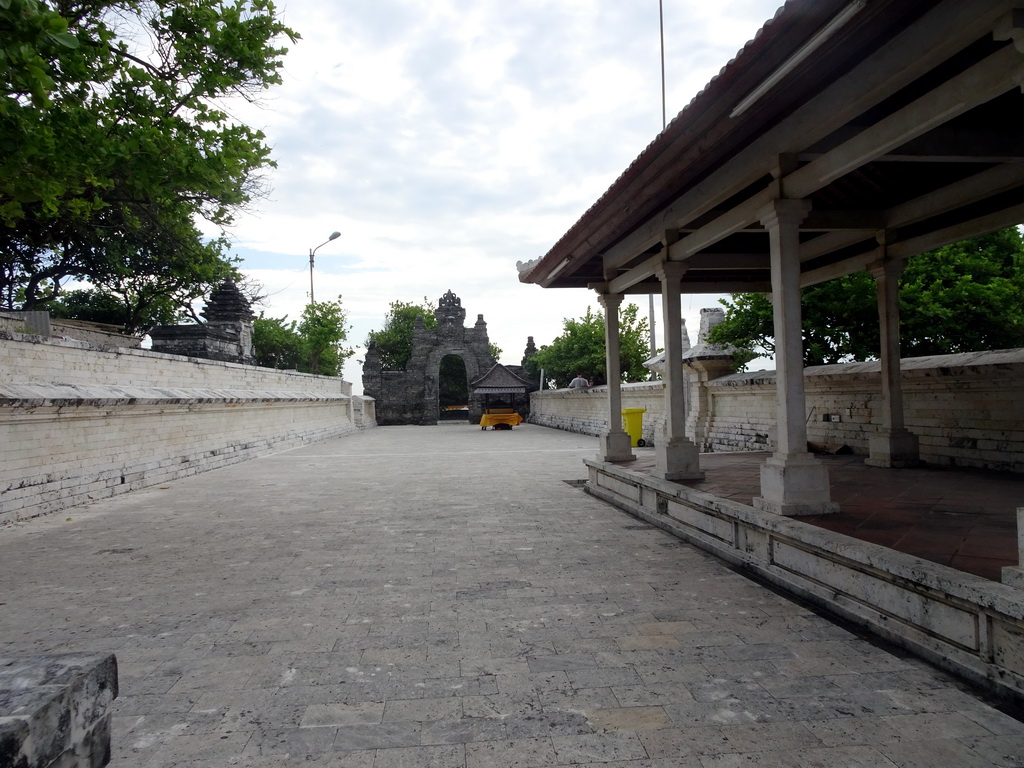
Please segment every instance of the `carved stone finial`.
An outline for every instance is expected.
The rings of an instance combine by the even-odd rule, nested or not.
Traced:
[[[461,299],[449,289],[439,300],[439,307],[461,307]]]

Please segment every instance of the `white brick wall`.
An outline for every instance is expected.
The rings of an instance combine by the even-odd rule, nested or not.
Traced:
[[[166,355],[140,350],[101,351],[77,342],[53,341],[7,333],[0,341],[0,523],[38,515],[145,486],[205,471],[274,451],[375,426],[373,399],[351,396],[351,384],[339,379]]]
[[[902,363],[906,428],[919,436],[922,460],[932,464],[983,467],[1024,473],[1024,350],[1000,351],[905,359]],[[867,455],[869,438],[883,424],[879,362],[813,367],[805,371],[808,441],[829,452],[845,446],[856,454]],[[709,410],[706,419],[708,434],[700,448],[705,451],[764,450],[773,447],[775,434],[775,378],[773,370],[732,374],[705,384]],[[607,389],[599,387],[584,391],[550,390],[531,394],[531,423],[598,435],[607,425]],[[623,384],[623,407],[645,407],[643,437],[656,443],[664,423],[663,383]],[[693,436],[697,413],[691,407],[686,431]],[[697,402],[699,393],[691,391],[689,403]],[[701,386],[691,377],[691,387]]]

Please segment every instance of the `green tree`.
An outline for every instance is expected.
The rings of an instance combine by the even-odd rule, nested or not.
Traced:
[[[256,365],[272,368],[297,370],[304,364],[302,339],[296,329],[295,321],[288,321],[287,317],[277,318],[270,318],[261,313],[253,322],[253,346]]]
[[[1024,244],[1018,228],[1009,228],[921,254],[909,260],[900,278],[901,354],[906,357],[1019,347],[1024,346]],[[805,366],[878,358],[880,346],[875,280],[865,271],[803,289],[802,302]],[[771,301],[763,294],[737,294],[722,302],[727,308],[725,320],[711,332],[712,342],[736,345],[749,357],[774,354],[774,333]]]
[[[345,348],[341,345],[347,338],[346,312],[342,309],[340,295],[337,301],[314,302],[307,305],[297,326],[297,331],[302,340],[303,364],[299,364],[299,370],[320,375],[339,376],[344,363],[355,351],[350,348]]]
[[[282,369],[293,369],[303,372],[331,376],[340,376],[345,361],[354,353],[354,349],[343,347],[348,332],[347,317],[339,298],[335,301],[310,303],[306,306],[299,321],[288,321],[287,317],[269,318],[262,313],[254,320],[253,327],[254,354],[257,365]]]
[[[259,172],[273,163],[262,134],[232,120],[221,105],[232,95],[254,101],[264,89],[280,81],[279,69],[285,49],[275,45],[280,38],[298,39],[279,19],[270,0],[110,0],[58,5],[36,0],[0,1],[0,231],[0,306],[39,308],[54,300],[67,278],[84,279],[101,291],[186,303],[231,272],[223,239],[204,239],[196,223],[200,217],[223,231],[238,210],[263,191]]]
[[[437,329],[437,321],[434,312],[436,308],[425,296],[421,304],[399,301],[391,301],[382,330],[370,330],[366,340],[366,347],[375,342],[381,360],[382,370],[403,371],[412,353],[413,336],[417,318],[422,317],[425,329]]]
[[[585,315],[579,319],[565,318],[563,322],[563,333],[550,344],[542,346],[526,365],[526,372],[532,379],[543,369],[547,380],[565,387],[577,373],[598,383],[604,383],[607,377],[606,366],[605,325],[603,314],[588,307]],[[650,373],[642,364],[649,356],[649,333],[647,319],[638,317],[638,306],[629,303],[620,313],[620,363],[623,381],[629,382],[646,380]]]

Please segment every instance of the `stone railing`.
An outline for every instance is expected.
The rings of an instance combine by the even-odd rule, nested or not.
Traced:
[[[111,703],[118,693],[117,664],[114,656],[64,654],[16,658],[0,658],[0,765],[15,768],[46,768],[52,766],[99,768],[108,764],[111,756]]]
[[[1024,700],[1024,605],[1019,588],[1002,584],[789,518],[776,515],[608,463],[585,460],[590,472],[586,491],[717,556],[876,633],[969,680],[1002,695]],[[1018,572],[1011,577],[1024,584]]]

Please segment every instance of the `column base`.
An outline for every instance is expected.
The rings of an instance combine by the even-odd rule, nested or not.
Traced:
[[[603,433],[599,438],[600,442],[600,451],[597,457],[599,461],[612,462],[620,462],[631,461],[636,458],[631,449],[631,440],[629,435],[623,431]]]
[[[865,460],[865,464],[875,467],[890,468],[899,468],[912,467],[921,465],[918,436],[904,429],[884,430],[870,436],[869,441],[869,457]]]
[[[1010,586],[1020,589],[1024,588],[1024,568],[1017,566],[1005,566],[1001,568],[1001,583]]]
[[[839,512],[839,505],[830,501],[830,486],[827,468],[810,454],[805,453],[786,456],[775,454],[761,465],[761,496],[753,500],[755,508],[774,514],[786,516],[829,514]]]
[[[672,481],[689,480],[702,480],[706,476],[699,466],[699,451],[696,445],[687,438],[668,438],[664,437],[655,444],[656,465],[652,475],[661,479]]]

